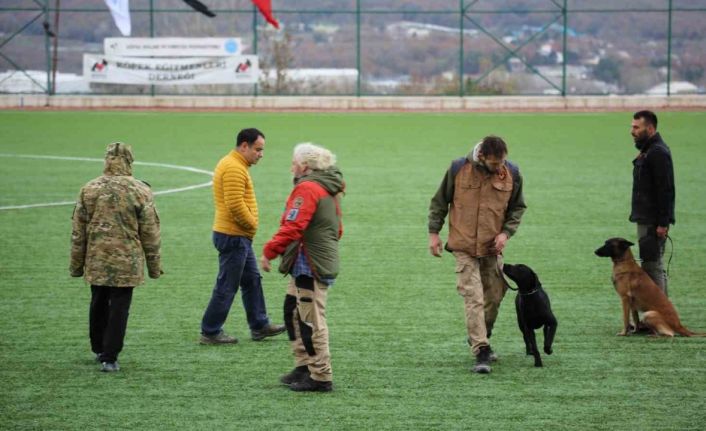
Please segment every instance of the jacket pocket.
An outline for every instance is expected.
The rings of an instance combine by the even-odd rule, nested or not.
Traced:
[[[300,241],[294,241],[287,246],[281,256],[278,271],[283,274],[288,274],[298,256],[299,252]]]
[[[496,181],[492,183],[493,188],[498,191],[503,192],[511,192],[513,187],[512,182]]]

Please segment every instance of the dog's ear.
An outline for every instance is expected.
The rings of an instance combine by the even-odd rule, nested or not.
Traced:
[[[634,245],[635,244],[625,239],[621,239],[620,242],[620,246],[621,244],[622,248],[626,249]]]

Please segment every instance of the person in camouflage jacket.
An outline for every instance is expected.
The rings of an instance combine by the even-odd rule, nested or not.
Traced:
[[[103,175],[90,181],[82,187],[73,212],[72,227],[70,273],[72,277],[83,277],[91,285],[92,293],[89,316],[91,345],[97,360],[101,362],[103,371],[119,371],[117,358],[123,346],[133,288],[144,282],[144,268],[146,262],[149,278],[159,278],[162,273],[160,259],[160,222],[149,185],[132,177],[133,152],[129,145],[117,142],[107,146]]]

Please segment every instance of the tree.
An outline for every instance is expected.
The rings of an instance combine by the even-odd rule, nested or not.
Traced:
[[[593,73],[595,78],[605,82],[612,83],[618,83],[621,77],[620,70],[620,62],[615,59],[610,57],[606,57],[601,59],[598,65],[594,68]]]
[[[292,35],[286,30],[283,32],[266,32],[265,41],[269,46],[268,52],[260,56],[260,66],[262,73],[260,80],[261,89],[266,93],[275,94],[285,94],[295,92],[295,83],[288,79],[287,75],[287,71],[292,65],[294,58],[291,47],[292,43]],[[270,71],[274,69],[274,83],[270,79]]]

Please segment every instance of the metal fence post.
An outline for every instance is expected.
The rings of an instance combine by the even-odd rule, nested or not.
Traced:
[[[459,64],[459,97],[463,97],[465,92],[464,85],[464,39],[464,14],[465,0],[459,0]]]
[[[154,39],[154,0],[150,0],[149,4],[150,10],[150,37]],[[151,84],[150,89],[150,93],[153,98],[155,95],[155,86]]]
[[[361,98],[361,76],[362,72],[361,67],[361,0],[356,0],[356,63],[357,73],[356,96]]]
[[[47,84],[45,93],[48,95],[51,95],[51,64],[50,41],[50,37],[46,31],[44,35],[45,43],[46,69],[46,80]],[[49,22],[49,0],[44,0],[43,8],[44,21]]]
[[[562,96],[566,97],[567,93],[566,89],[567,73],[567,66],[566,68],[568,58],[567,55],[568,51],[567,46],[568,17],[567,4],[567,0],[563,0],[563,5],[562,11],[563,17],[563,43],[562,76]]]
[[[667,97],[671,96],[671,74],[672,58],[671,54],[672,44],[672,28],[673,6],[673,0],[669,0],[668,17],[668,31],[667,38],[668,36],[667,57]]]
[[[252,18],[253,16],[252,22],[253,54],[256,55],[258,54],[258,39],[257,22],[258,12],[254,3],[253,2],[252,9]],[[259,94],[259,87],[257,81],[253,86],[253,93],[256,98]],[[265,79],[269,79],[266,76]]]

